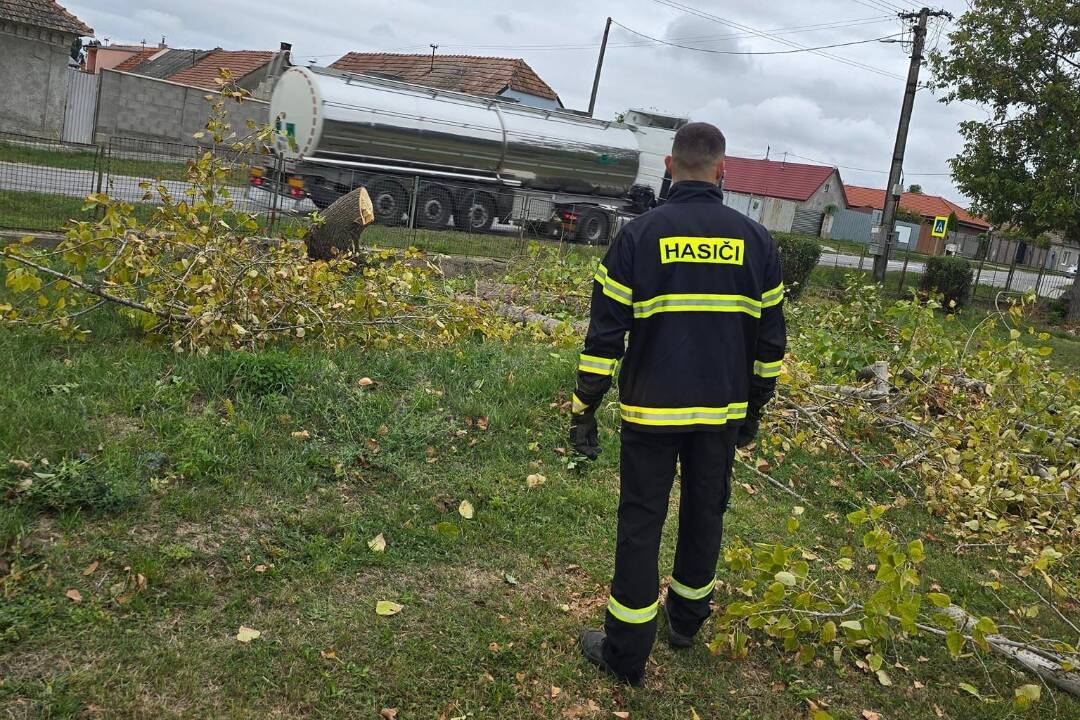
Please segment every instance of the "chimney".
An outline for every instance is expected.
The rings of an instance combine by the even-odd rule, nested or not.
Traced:
[[[288,67],[291,63],[291,51],[292,47],[291,43],[281,42],[280,45],[280,52],[283,57],[283,66]]]
[[[162,36],[161,40],[158,46],[159,49],[163,49],[166,48],[166,40],[165,36]]]

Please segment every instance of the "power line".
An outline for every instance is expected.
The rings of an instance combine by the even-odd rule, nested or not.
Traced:
[[[773,34],[744,25],[698,9],[674,0],[651,0],[655,3],[730,27],[748,32],[764,39],[769,39],[787,46],[811,51],[814,54],[886,77],[897,80],[903,80],[902,76],[896,74],[877,67],[841,56],[818,50],[813,50],[793,41],[778,37]]]
[[[889,174],[889,170],[881,170],[871,169],[842,165],[831,162],[800,155],[796,153],[788,151],[787,155],[818,164],[833,167],[840,169],[879,174]],[[953,173],[906,172],[906,170],[903,175],[915,177],[950,176]]]
[[[813,52],[828,49],[871,43],[894,37],[893,35],[815,47],[803,47],[789,50],[767,51],[733,51],[704,48],[683,45],[662,40],[642,33],[613,20],[614,24],[627,31],[656,43],[672,47],[712,54],[733,55],[785,55],[806,52]]]

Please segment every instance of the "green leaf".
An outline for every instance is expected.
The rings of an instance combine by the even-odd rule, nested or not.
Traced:
[[[926,597],[928,601],[936,607],[941,608],[948,607],[951,603],[951,599],[949,595],[941,593],[927,593]]]
[[[875,673],[882,668],[884,658],[880,655],[875,653],[867,656],[866,660],[871,670]]]
[[[869,519],[868,513],[864,508],[847,514],[846,518],[849,523],[856,526],[866,523]]]
[[[854,565],[853,561],[849,558],[841,558],[836,561],[836,566],[843,570],[848,571],[852,569]]]
[[[1014,706],[1019,710],[1027,710],[1035,703],[1039,701],[1041,697],[1041,689],[1040,685],[1028,684],[1017,688],[1014,692]]]
[[[785,571],[780,571],[774,576],[776,581],[787,587],[794,587],[797,583],[797,578],[791,572]]]
[[[992,619],[984,616],[978,620],[975,626],[975,630],[986,635],[995,634],[998,632],[998,628]]]
[[[821,643],[826,645],[834,641],[837,635],[837,626],[832,620],[828,621],[822,626],[820,635]]]
[[[908,543],[908,554],[912,562],[917,564],[922,562],[926,559],[923,542],[921,539],[917,539]]]
[[[978,689],[971,685],[967,683],[962,682],[958,683],[958,687],[973,696],[977,698],[981,699],[981,695]]]
[[[947,633],[946,636],[946,643],[952,657],[955,659],[959,658],[965,643],[965,638],[961,633],[954,630]]]
[[[851,620],[849,621],[845,621],[840,624],[840,627],[844,629],[856,632],[862,632],[862,623],[857,620]]]
[[[1051,355],[1053,352],[1053,348],[1049,346],[1041,346],[1038,350],[1039,355],[1045,357]]]
[[[881,669],[876,671],[876,675],[879,682],[882,686],[888,687],[894,685],[890,677],[885,670]]]

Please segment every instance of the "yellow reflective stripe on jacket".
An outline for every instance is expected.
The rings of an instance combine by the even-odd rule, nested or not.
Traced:
[[[768,291],[763,294],[761,304],[762,308],[768,308],[777,305],[783,300],[785,287],[782,281],[779,286]]]
[[[617,362],[615,359],[608,359],[589,355],[582,353],[579,358],[579,364],[578,369],[581,371],[600,375],[609,376],[614,374]]]
[[[604,294],[620,303],[627,305],[632,305],[632,289],[620,283],[609,277],[607,269],[601,262],[593,278],[601,285]]]
[[[649,408],[620,404],[622,419],[631,423],[656,426],[680,426],[700,424],[711,425],[724,425],[730,420],[742,419],[746,417],[748,406],[747,402],[729,404],[723,407]]]
[[[712,593],[715,583],[715,578],[706,585],[699,588],[692,588],[679,582],[673,576],[669,587],[671,591],[684,598],[690,600],[700,600],[706,598]]]
[[[630,608],[618,602],[613,596],[609,596],[607,610],[617,619],[624,622],[632,624],[640,624],[648,622],[652,620],[656,617],[658,610],[659,600],[645,608],[637,609]]]
[[[769,378],[778,377],[781,373],[782,365],[782,361],[770,362],[755,361],[754,366],[754,374],[763,378]]]
[[[762,306],[761,302],[747,296],[720,294],[668,294],[633,303],[635,318],[643,319],[662,312],[743,312],[754,317],[760,317]]]

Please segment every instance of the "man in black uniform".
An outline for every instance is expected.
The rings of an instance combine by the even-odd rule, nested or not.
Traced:
[[[682,467],[679,533],[672,577],[664,607],[672,646],[686,648],[709,615],[722,534],[722,518],[729,500],[729,478],[736,448],[750,444],[756,436],[762,410],[772,396],[785,351],[784,288],[776,243],[761,225],[725,206],[719,184],[724,170],[725,138],[715,126],[694,122],[679,130],[666,163],[673,180],[667,203],[635,219],[619,233],[595,275],[590,322],[573,399],[571,442],[580,453],[594,459],[599,453],[595,415],[620,360],[621,480],[615,571],[606,612],[605,631],[585,630],[580,639],[585,657],[624,681],[640,685],[655,637],[659,600],[658,553],[677,463]]]

